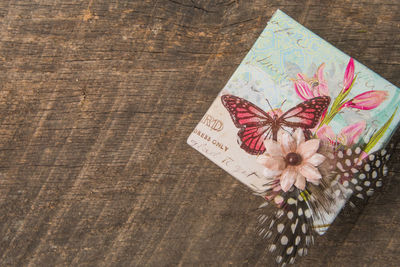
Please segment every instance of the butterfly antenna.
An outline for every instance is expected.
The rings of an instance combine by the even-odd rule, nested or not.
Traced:
[[[281,129],[285,131],[291,135],[292,135],[292,133],[286,129],[281,126],[280,127]]]
[[[286,98],[281,104],[280,108],[281,110],[283,106],[286,101]]]
[[[271,111],[275,114],[273,115],[277,115],[275,112],[268,99],[266,97],[266,100],[268,104],[271,109]]]

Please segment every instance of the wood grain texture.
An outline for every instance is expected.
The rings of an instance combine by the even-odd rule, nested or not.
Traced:
[[[262,201],[233,178],[187,145],[186,139],[257,38],[276,9],[280,9],[337,47],[373,69],[396,85],[400,84],[400,3],[390,0],[340,1],[210,0],[206,1],[184,0],[132,1],[123,0],[97,1],[8,1],[2,0],[0,6],[0,266],[273,266],[266,250],[266,244],[257,237],[254,230],[256,223],[254,208]],[[398,266],[400,259],[400,178],[393,175],[383,192],[374,196],[364,211],[355,220],[341,215],[325,236],[316,239],[316,245],[306,257],[297,261],[297,266]]]

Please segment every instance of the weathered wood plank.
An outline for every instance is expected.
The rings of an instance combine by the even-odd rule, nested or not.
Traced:
[[[197,1],[179,0],[139,1],[40,1],[0,1],[0,14],[0,266],[80,265],[84,266],[113,265],[119,266],[224,265],[270,265],[264,242],[254,234],[255,220],[254,209],[261,201],[247,189],[187,145],[185,140],[265,26],[272,13],[279,8],[322,37],[399,86],[400,43],[399,20],[400,5],[391,1],[372,1],[354,2],[342,0],[333,2],[291,1]],[[342,216],[326,236],[317,239],[317,246],[297,265],[326,266],[395,266],[399,261],[400,223],[399,210],[400,179],[394,178],[382,194],[375,196],[356,222]]]

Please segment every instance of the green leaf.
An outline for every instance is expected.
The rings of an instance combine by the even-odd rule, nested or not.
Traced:
[[[356,74],[352,82],[347,91],[343,93],[343,89],[335,99],[328,113],[322,121],[319,126],[318,129],[323,125],[325,124],[329,124],[331,120],[335,117],[340,110],[340,108],[344,103],[348,101],[349,100],[344,100],[348,95],[353,87],[354,84],[357,78],[358,74]]]
[[[398,108],[396,108],[392,115],[386,123],[373,135],[369,141],[364,149],[365,152],[367,153],[374,147],[384,134],[388,128],[391,123]]]
[[[358,74],[356,74],[350,86],[347,91],[343,94],[342,99],[342,100],[346,98],[350,92],[353,87],[354,84],[358,76]]]

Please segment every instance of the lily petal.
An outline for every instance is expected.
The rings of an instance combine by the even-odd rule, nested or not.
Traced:
[[[307,81],[308,79],[309,78],[305,75],[301,73],[297,73],[297,77],[302,80]]]
[[[307,82],[301,79],[297,80],[296,80],[294,84],[294,88],[298,96],[304,100],[308,100],[309,99],[314,98],[314,96],[310,86]]]
[[[320,82],[319,86],[318,87],[318,94],[314,96],[316,97],[319,96],[329,96],[329,92],[328,87],[326,83],[327,82]]]
[[[331,142],[332,143],[336,142],[336,136],[331,127],[327,125],[323,125],[317,132],[317,136],[322,140]]]
[[[309,158],[314,154],[316,153],[319,148],[320,140],[318,139],[311,139],[301,144],[300,144],[297,150],[297,154],[298,152],[302,157],[305,160]]]
[[[307,181],[314,181],[322,178],[321,174],[320,173],[317,168],[313,166],[309,163],[304,163],[299,169],[300,173],[305,177]]]
[[[323,71],[325,66],[325,63],[322,63],[318,68],[316,74],[313,76],[319,80],[317,81],[323,81],[324,79],[323,75]]]
[[[280,144],[282,148],[282,150],[285,155],[291,152],[292,152],[296,151],[296,147],[297,147],[295,139],[287,132],[283,130],[280,130],[278,133],[277,139]]]
[[[298,189],[303,190],[305,189],[306,181],[305,177],[303,175],[299,174],[297,177],[295,184],[295,185]]]
[[[343,104],[340,108],[341,109],[345,107],[356,108],[356,109],[365,110],[370,110],[375,108],[379,106],[382,102],[386,100],[389,95],[388,92],[384,91],[372,90],[373,91],[368,91],[358,95],[352,99]]]
[[[326,157],[324,155],[317,153],[315,153],[315,154],[311,156],[311,157],[306,160],[307,163],[309,163],[314,166],[319,166],[321,163],[325,161]]]
[[[266,151],[266,153],[272,156],[283,156],[283,154],[281,146],[279,143],[271,139],[266,139],[264,140],[264,144]]]
[[[364,121],[360,121],[360,122],[350,125],[342,129],[339,135],[340,135],[338,139],[341,140],[341,143],[347,146],[350,146],[358,141],[359,137],[363,132],[364,131],[366,126],[366,122]]]
[[[286,192],[291,188],[296,180],[297,173],[296,172],[293,168],[286,168],[283,172],[280,179],[281,180],[280,183],[281,186],[283,191]]]
[[[343,83],[344,84],[343,93],[347,91],[350,87],[354,79],[354,61],[351,57],[345,71]]]
[[[319,67],[314,77],[318,79],[318,83],[319,83],[317,90],[318,88],[318,93],[317,95],[313,94],[316,96],[329,96],[329,92],[327,83],[324,78],[323,74],[324,66],[325,68],[325,63],[322,63]]]

